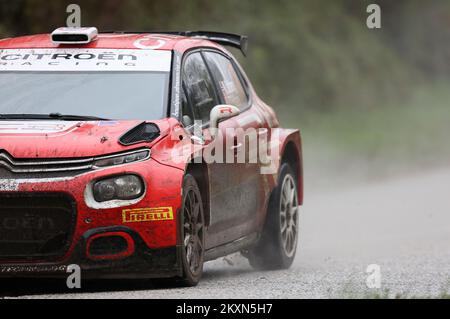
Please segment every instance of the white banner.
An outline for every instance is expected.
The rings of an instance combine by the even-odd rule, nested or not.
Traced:
[[[75,128],[78,122],[52,121],[0,121],[0,134],[51,134],[64,132]]]
[[[103,49],[10,49],[0,50],[0,72],[5,71],[82,71],[86,72],[93,71],[136,71],[169,72],[171,68],[171,57],[172,55],[170,51],[147,50]]]

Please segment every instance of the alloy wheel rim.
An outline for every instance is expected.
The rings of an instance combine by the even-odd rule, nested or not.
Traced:
[[[204,228],[203,217],[201,213],[201,202],[199,196],[193,190],[189,190],[185,198],[184,211],[184,246],[187,264],[191,273],[194,275],[198,274],[201,269],[203,260]]]
[[[298,241],[298,214],[299,210],[298,203],[298,196],[294,180],[291,175],[287,175],[284,180],[281,188],[280,215],[281,234],[284,251],[289,258],[293,257],[295,255]]]

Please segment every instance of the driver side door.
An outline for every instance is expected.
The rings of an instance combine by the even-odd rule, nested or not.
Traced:
[[[209,176],[210,192],[210,224],[207,230],[206,249],[210,249],[233,241],[241,237],[242,231],[237,228],[242,221],[239,220],[241,207],[238,201],[232,199],[239,197],[241,177],[239,167],[233,163],[207,163]],[[198,52],[190,53],[185,59],[183,64],[182,73],[183,89],[185,96],[183,103],[183,122],[188,123],[195,123],[191,126],[193,131],[200,131],[206,145],[210,142],[211,136],[209,130],[210,112],[216,106],[223,103],[210,72],[202,54],[199,50]],[[225,132],[224,125],[220,125],[220,129],[224,137],[230,132]],[[233,119],[231,119],[223,122],[225,124]]]

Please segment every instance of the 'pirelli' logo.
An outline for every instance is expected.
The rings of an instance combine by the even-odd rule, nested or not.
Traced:
[[[160,208],[151,208],[135,209],[123,210],[123,223],[133,223],[146,222],[165,221],[174,220],[173,208],[169,207],[162,207]]]

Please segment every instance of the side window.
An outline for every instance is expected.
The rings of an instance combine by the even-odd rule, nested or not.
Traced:
[[[210,114],[212,108],[219,104],[212,79],[200,53],[193,53],[186,58],[183,69],[183,81],[186,91],[187,97],[193,108],[195,120],[201,120],[205,123],[209,122]]]
[[[213,76],[217,83],[218,88],[223,99],[226,104],[233,105],[242,109],[248,106],[248,102],[249,102],[247,94],[237,73],[232,62],[227,58],[221,54],[210,52],[204,52],[204,55]]]

